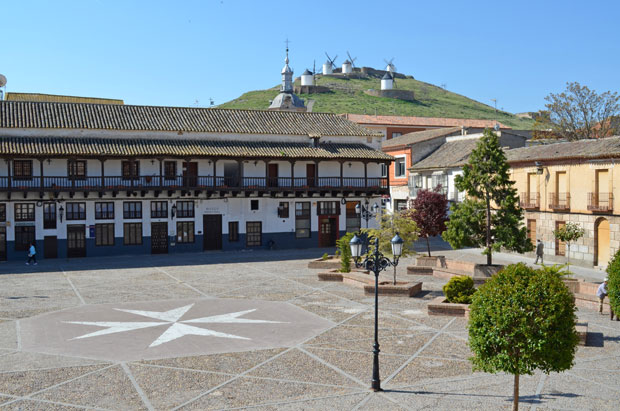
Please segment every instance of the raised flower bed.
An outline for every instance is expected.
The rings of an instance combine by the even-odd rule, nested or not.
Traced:
[[[342,273],[337,269],[317,273],[320,281],[340,281],[346,284],[363,289],[366,295],[374,295],[375,289],[375,281],[374,274],[363,270],[353,270],[348,273]],[[398,296],[411,297],[422,291],[422,282],[411,282],[397,281],[395,285],[392,281],[380,277],[378,295]]]

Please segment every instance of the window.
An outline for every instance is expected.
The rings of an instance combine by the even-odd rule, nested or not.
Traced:
[[[123,202],[123,219],[138,219],[142,218],[142,202]]]
[[[95,246],[114,246],[114,226],[113,222],[108,224],[95,224]]]
[[[346,202],[346,232],[359,232],[361,228],[361,214],[356,213],[356,206],[361,206],[360,202],[354,201],[356,202]]]
[[[177,207],[177,217],[180,218],[193,218],[194,216],[194,202],[192,201],[177,201],[176,205]]]
[[[152,201],[151,204],[151,218],[167,218],[168,216],[168,205],[167,201]]]
[[[404,177],[405,175],[406,162],[404,157],[400,157],[395,159],[395,177]]]
[[[229,242],[238,242],[239,240],[239,224],[236,220],[235,222],[229,222],[228,228],[229,238],[228,237]]]
[[[6,204],[2,203],[1,205],[0,203],[0,222],[2,222],[6,221]]]
[[[177,172],[177,163],[174,161],[165,161],[164,164],[164,178],[168,180],[171,180],[176,178]]]
[[[142,245],[142,223],[124,223],[124,245]]]
[[[68,170],[67,174],[70,180],[82,180],[86,178],[86,160],[68,160]]]
[[[310,207],[310,202],[295,202],[295,232],[296,238],[309,238],[311,230]]]
[[[339,202],[335,201],[325,201],[321,202],[318,202],[317,215],[339,215],[340,213],[340,206]]]
[[[278,217],[281,218],[289,218],[289,203],[287,202],[280,202],[278,208]]]
[[[246,222],[246,246],[250,247],[253,246],[261,246],[262,242],[262,222]]]
[[[194,221],[178,221],[177,224],[177,243],[194,243]]]
[[[95,205],[95,219],[114,219],[114,202],[96,202]]]
[[[86,220],[86,207],[85,203],[66,203],[66,220]]]
[[[393,132],[392,134],[392,138],[395,138],[400,136],[403,134],[400,132]]]
[[[56,204],[52,202],[47,202],[43,204],[43,229],[53,229],[57,228]]]
[[[32,160],[13,160],[13,178],[16,180],[28,180],[32,178],[33,174]]]
[[[133,178],[136,179],[139,175],[139,162],[137,161],[122,161],[122,178],[125,180]]]
[[[15,221],[35,221],[35,203],[15,203]]]
[[[407,209],[407,200],[396,200],[395,198],[394,203],[394,209],[397,211],[402,211]]]
[[[28,247],[35,242],[35,226],[15,226],[15,251],[26,251],[30,248]]]
[[[388,176],[388,168],[389,168],[387,164],[383,163],[381,165],[381,177],[385,177],[384,178]]]
[[[251,210],[259,210],[259,201],[257,200],[251,200]]]

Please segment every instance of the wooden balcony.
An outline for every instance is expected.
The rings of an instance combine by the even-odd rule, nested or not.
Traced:
[[[594,193],[590,192],[588,195],[588,204],[587,209],[594,212],[609,212],[613,210],[613,193]]]
[[[549,193],[549,203],[548,207],[553,210],[560,211],[566,211],[570,210],[570,193]]]
[[[150,176],[138,176],[131,178],[126,178],[119,176],[90,177],[80,178],[46,176],[40,177],[34,177],[17,179],[9,177],[0,177],[0,191],[7,192],[49,192],[53,193],[68,192],[88,192],[153,191],[163,191],[180,190],[201,192],[202,191],[218,191],[221,195],[230,194],[235,195],[240,192],[258,191],[266,193],[289,192],[325,192],[330,190],[347,193],[358,193],[389,194],[388,178],[364,177],[247,177],[242,178],[219,176],[176,176],[172,177]]]
[[[527,210],[538,209],[540,201],[539,200],[539,193],[521,193],[520,196],[520,205],[522,208]]]

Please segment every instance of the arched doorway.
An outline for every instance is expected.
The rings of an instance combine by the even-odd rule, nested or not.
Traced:
[[[601,218],[597,220],[595,225],[595,229],[596,259],[596,265],[601,266],[606,266],[610,258],[610,229],[609,222],[606,218]]]

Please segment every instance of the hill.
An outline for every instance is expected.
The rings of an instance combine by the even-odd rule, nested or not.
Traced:
[[[507,112],[497,111],[492,107],[469,98],[443,89],[431,84],[416,80],[410,77],[396,79],[397,89],[414,91],[416,101],[407,101],[368,95],[363,92],[370,89],[380,90],[380,77],[370,76],[366,78],[350,79],[338,76],[330,76],[316,75],[316,85],[329,87],[331,91],[326,93],[310,94],[298,94],[307,104],[309,99],[315,100],[313,111],[318,112],[366,114],[436,117],[486,119],[497,120],[516,129],[531,129],[533,123],[532,119],[521,118]],[[238,98],[218,106],[222,108],[249,109],[267,109],[271,101],[279,93],[279,85],[270,89],[247,92]],[[301,85],[298,77],[295,81],[295,86]]]

